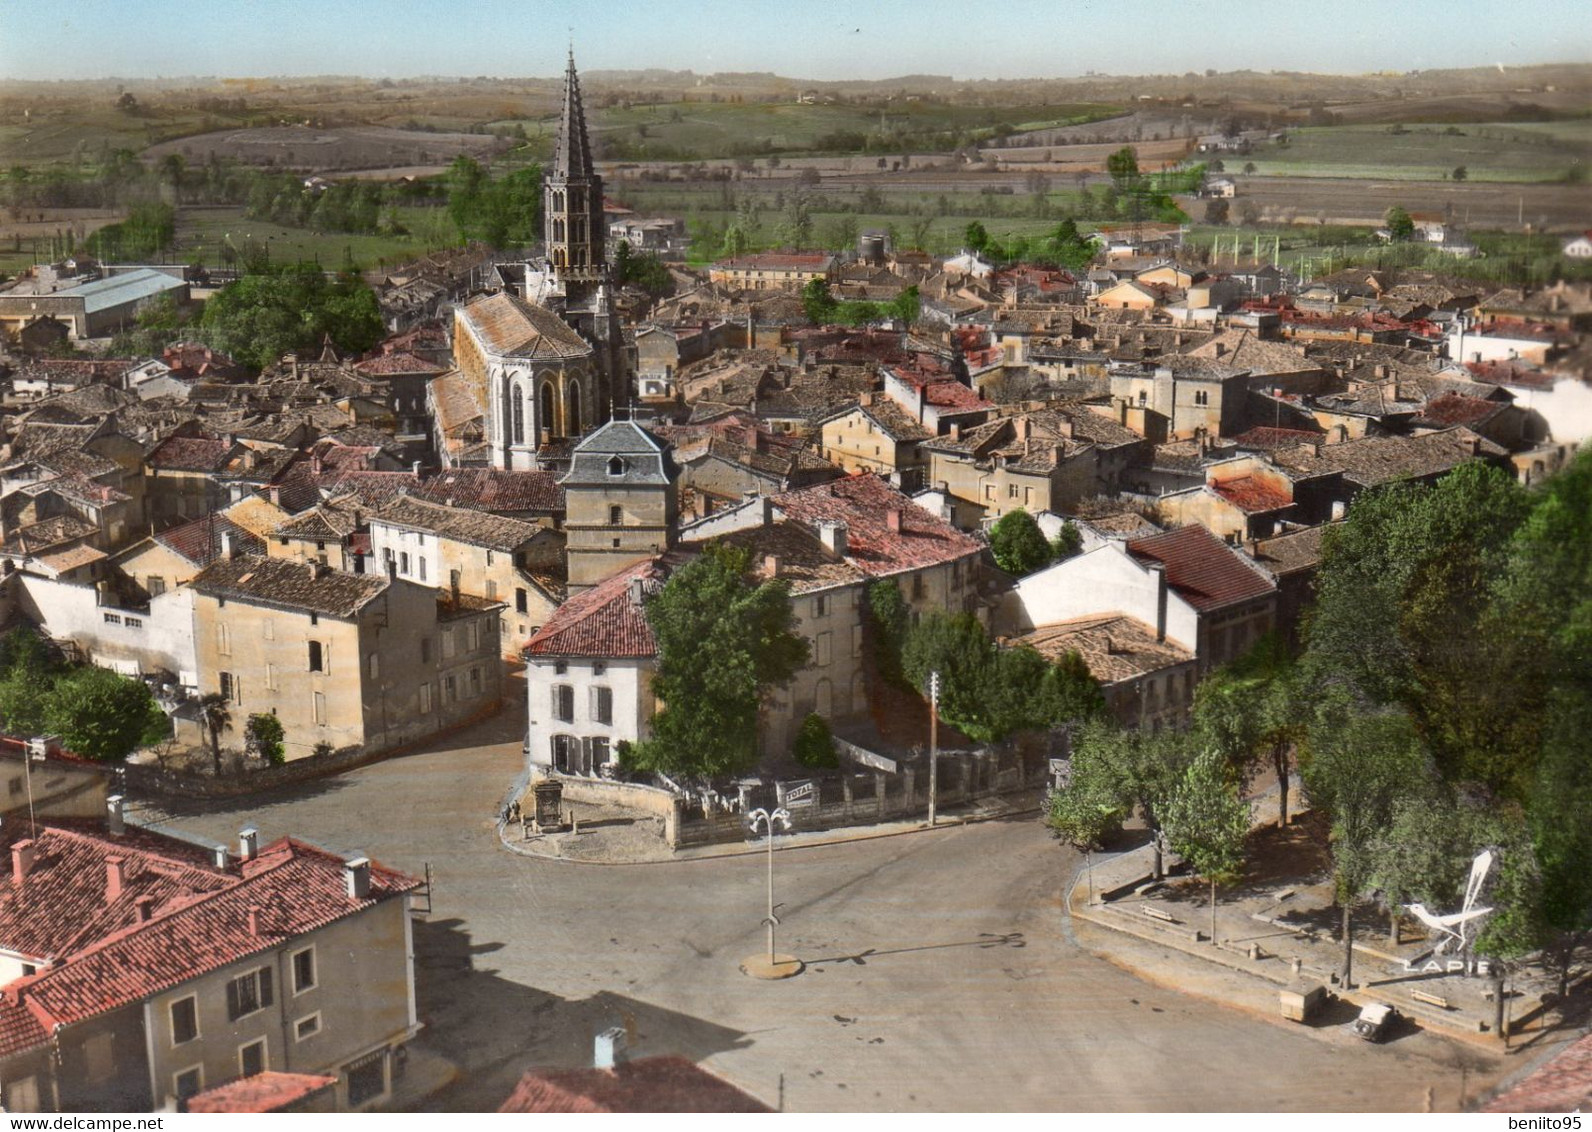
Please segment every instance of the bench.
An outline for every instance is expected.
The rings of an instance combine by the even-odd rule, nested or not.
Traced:
[[[1163,922],[1175,924],[1179,922],[1176,918],[1161,909],[1146,904],[1140,906],[1142,913]]]
[[[1418,990],[1413,990],[1409,992],[1411,998],[1419,1002],[1446,1010],[1454,1009],[1446,998]]]

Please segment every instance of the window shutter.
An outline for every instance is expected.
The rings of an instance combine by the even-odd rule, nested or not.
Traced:
[[[229,1021],[235,1021],[242,1014],[239,993],[239,985],[237,979],[227,983],[227,1012]]]
[[[267,966],[258,970],[260,1007],[272,1006],[273,1000],[273,970]]]

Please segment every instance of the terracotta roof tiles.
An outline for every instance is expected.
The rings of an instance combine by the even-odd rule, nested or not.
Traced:
[[[533,635],[523,650],[527,656],[570,656],[624,659],[646,658],[656,656],[656,642],[641,603],[636,600],[633,583],[639,581],[644,595],[660,588],[664,573],[656,560],[646,560],[633,565],[563,603],[544,626]]]
[[[1268,596],[1276,590],[1274,582],[1239,553],[1223,543],[1202,526],[1192,525],[1173,531],[1131,541],[1127,544],[1128,552],[1137,560],[1147,563],[1159,562],[1165,566],[1167,584],[1197,610],[1204,612]]]

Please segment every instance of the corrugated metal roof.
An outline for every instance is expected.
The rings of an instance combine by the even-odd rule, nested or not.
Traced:
[[[150,269],[144,268],[94,281],[58,292],[55,297],[83,299],[86,314],[152,297],[167,291],[179,290],[186,285],[181,279]]]

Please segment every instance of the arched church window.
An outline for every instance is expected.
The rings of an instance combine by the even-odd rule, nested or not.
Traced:
[[[579,435],[582,430],[581,402],[580,387],[576,383],[570,382],[567,393],[567,410],[566,431],[570,436]]]
[[[512,398],[512,442],[516,444],[523,444],[525,435],[524,404],[524,398],[515,394]]]
[[[540,401],[540,417],[538,423],[543,434],[552,435],[556,425],[554,393],[551,383],[544,382],[541,388]]]

